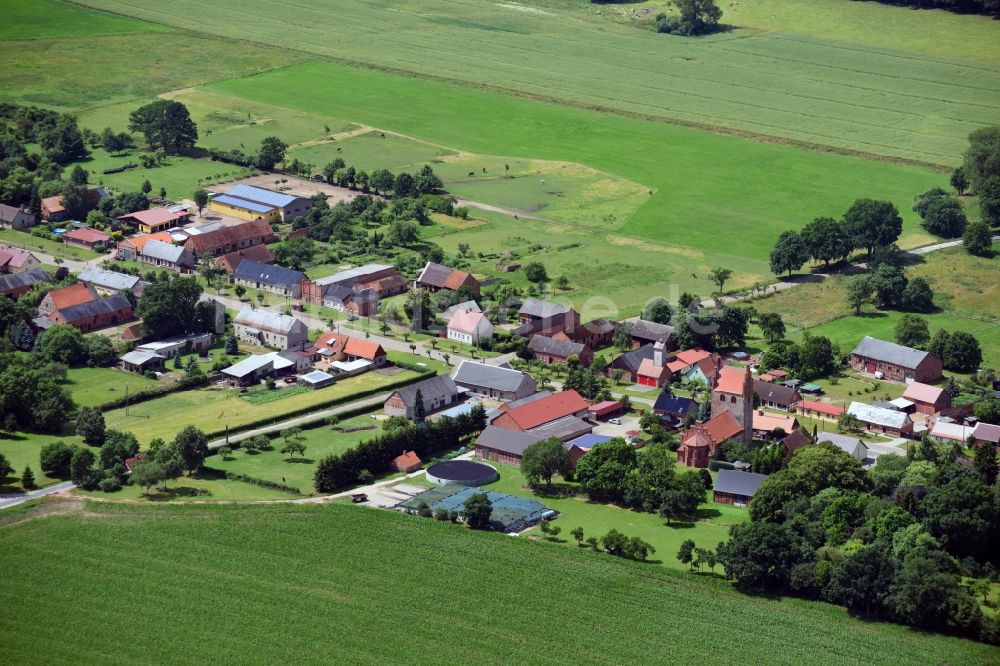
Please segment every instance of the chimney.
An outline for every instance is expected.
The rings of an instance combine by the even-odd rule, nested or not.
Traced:
[[[664,366],[665,356],[665,345],[663,341],[656,341],[653,346],[653,362],[655,367],[660,368]]]

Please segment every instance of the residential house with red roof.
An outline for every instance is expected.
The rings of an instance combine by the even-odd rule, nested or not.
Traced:
[[[62,239],[65,244],[91,249],[99,245],[106,247],[110,245],[110,235],[103,231],[96,229],[85,227],[71,230],[62,235]]]
[[[369,361],[375,368],[387,365],[387,353],[379,343],[370,340],[339,333],[323,333],[313,345],[318,359],[324,359],[330,362],[350,363],[359,360]]]
[[[185,210],[173,210],[166,208],[153,208],[126,214],[118,217],[118,221],[145,234],[157,233],[185,223],[190,220],[191,214]]]
[[[259,244],[242,250],[238,250],[221,256],[218,261],[221,268],[229,275],[233,275],[243,260],[247,259],[262,264],[269,264],[273,263],[273,256],[267,245]]]
[[[795,410],[797,414],[811,418],[831,421],[835,421],[840,419],[847,410],[842,407],[827,403],[815,401],[803,400],[796,403]]]
[[[455,312],[447,324],[447,339],[471,345],[479,345],[482,340],[492,340],[495,328],[484,313],[470,308],[466,308]]]
[[[510,403],[500,406],[500,414],[492,418],[491,425],[509,430],[524,431],[534,430],[545,425],[568,417],[582,420],[588,413],[589,403],[574,390],[566,390],[546,395],[536,400],[524,401],[512,407]]]
[[[41,268],[41,261],[30,252],[22,249],[3,246],[0,246],[0,273],[16,273],[25,272]]]
[[[266,220],[256,220],[232,226],[226,226],[207,232],[191,235],[185,243],[185,247],[193,254],[196,260],[203,256],[218,256],[278,240],[271,226]]]
[[[405,451],[403,453],[392,460],[389,465],[390,469],[398,472],[409,473],[416,471],[421,468],[422,462],[418,455],[413,451]]]

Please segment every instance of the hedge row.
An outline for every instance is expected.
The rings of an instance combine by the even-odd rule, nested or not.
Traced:
[[[260,419],[246,423],[228,430],[224,429],[205,433],[210,438],[216,438],[227,433],[231,435],[237,433],[269,425],[338,405],[354,401],[396,389],[428,378],[437,374],[432,371],[424,370],[424,373],[416,377],[395,381],[381,387],[366,390],[350,395],[332,399],[328,401],[286,412],[279,416]],[[370,411],[372,407],[364,407],[337,415],[339,419]],[[317,427],[321,426],[323,421],[317,421]]]
[[[733,464],[725,461],[717,460],[711,460],[709,463],[709,469],[712,471],[718,471],[721,469],[727,470],[731,470],[735,469]]]
[[[299,489],[283,484],[242,474],[235,473],[226,471],[225,478],[284,492],[300,495],[302,494]]]
[[[358,485],[364,472],[377,476],[388,471],[391,461],[405,451],[413,451],[423,460],[428,460],[441,453],[462,446],[486,426],[485,410],[478,404],[470,412],[453,418],[444,417],[434,422],[426,422],[413,427],[402,428],[383,433],[340,454],[332,454],[321,460],[317,467],[315,475],[315,488],[317,492],[327,493]]]

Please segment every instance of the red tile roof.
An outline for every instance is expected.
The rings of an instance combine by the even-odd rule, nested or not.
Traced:
[[[221,266],[226,272],[230,274],[234,273],[243,259],[247,259],[260,263],[269,264],[273,263],[273,256],[269,248],[264,244],[260,244],[254,246],[226,254],[219,258],[219,262]]]
[[[401,471],[419,467],[422,462],[421,460],[414,451],[407,451],[392,460],[391,465],[394,468]]]
[[[178,212],[172,211],[166,208],[153,208],[135,212],[117,217],[120,221],[134,221],[141,224],[156,225],[182,220],[189,216],[184,212]]]
[[[719,375],[715,390],[721,392],[733,394],[742,394],[748,377],[749,369],[726,366],[720,369]]]
[[[173,238],[167,231],[161,231],[155,233],[131,237],[128,241],[136,250],[136,251],[141,253],[146,243],[151,240],[156,240],[173,245]]]
[[[914,381],[907,388],[902,397],[910,401],[931,404],[936,403],[941,397],[944,392],[944,389],[930,385]]]
[[[342,352],[347,355],[374,361],[378,357],[385,355],[385,351],[379,343],[339,333],[324,333],[314,342],[315,349],[329,349],[338,354]]]
[[[696,425],[689,429],[682,442],[685,446],[711,446],[713,449],[728,439],[734,438],[744,431],[732,413],[726,410],[713,417],[704,423]]]
[[[487,317],[484,314],[471,309],[464,309],[455,313],[448,324],[448,328],[457,331],[470,334],[475,334],[481,321]]]
[[[660,380],[666,376],[670,376],[671,372],[667,366],[655,366],[653,359],[647,359],[642,360],[638,369],[637,374],[640,376],[651,377],[655,379]]]
[[[523,431],[578,412],[587,410],[589,405],[575,390],[564,390],[532,402],[507,410],[507,416]]]
[[[91,228],[80,228],[67,232],[63,237],[65,240],[66,238],[86,243],[93,243],[93,244],[106,242],[110,239],[110,235],[102,231]]]
[[[455,269],[448,276],[445,281],[444,288],[456,291],[461,288],[470,275],[469,273]]]
[[[75,284],[48,292],[48,296],[50,297],[56,310],[86,303],[97,299],[97,293],[87,285],[80,282]]]
[[[817,412],[826,414],[837,417],[842,416],[845,412],[845,408],[826,403],[814,401],[804,401],[797,402],[796,407],[801,409],[810,410]]]

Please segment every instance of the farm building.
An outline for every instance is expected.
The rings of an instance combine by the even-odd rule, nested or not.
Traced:
[[[309,344],[308,337],[308,327],[301,321],[288,315],[255,309],[247,306],[240,311],[234,321],[234,332],[239,339],[256,344],[260,344],[281,349],[288,349],[299,348]]]
[[[47,316],[52,324],[70,324],[85,333],[105,328],[135,319],[131,303],[122,293],[116,293],[108,296],[58,309]],[[44,327],[45,322],[38,322]]]
[[[119,222],[139,231],[144,234],[150,234],[160,232],[185,223],[190,219],[190,214],[185,210],[174,210],[166,208],[154,208],[131,213],[117,217]]]
[[[164,369],[165,358],[158,354],[151,352],[135,350],[127,353],[119,357],[119,365],[122,370],[138,374],[142,374],[148,371],[157,372],[162,372]]]
[[[795,409],[797,414],[811,418],[833,421],[837,420],[847,411],[842,407],[831,404],[815,401],[802,400],[796,404]]]
[[[24,206],[18,207],[0,203],[0,228],[8,228],[20,230],[32,227],[36,224],[36,216],[26,210]]]
[[[787,411],[792,411],[800,400],[801,396],[796,389],[777,384],[766,382],[759,379],[754,379],[753,386],[755,397],[759,406]]]
[[[798,429],[799,425],[794,415],[769,413],[762,410],[755,410],[752,417],[753,429],[753,434],[755,438],[763,441],[770,441],[772,438],[772,433],[777,429],[782,430],[786,435]]]
[[[433,293],[442,290],[458,291],[464,289],[472,296],[478,298],[480,294],[480,282],[473,276],[467,272],[448,267],[428,261],[415,282],[415,286]]]
[[[92,286],[78,282],[68,286],[51,290],[45,295],[39,304],[37,310],[40,315],[51,315],[57,310],[96,300],[99,296],[96,290]]]
[[[373,341],[340,333],[325,333],[318,338],[314,345],[318,359],[324,359],[332,363],[351,363],[359,361],[367,361],[370,368],[377,368],[385,366],[387,362],[387,354],[381,345]]]
[[[565,341],[540,335],[534,335],[530,340],[528,347],[536,360],[548,365],[567,365],[569,357],[576,357],[584,367],[589,366],[593,358],[593,352],[583,344]]]
[[[983,445],[990,444],[1000,448],[1000,425],[996,425],[980,422],[976,424],[972,434],[976,445]]]
[[[488,461],[512,465],[519,465],[525,449],[537,442],[542,441],[543,437],[534,433],[507,429],[490,425],[485,428],[476,439],[475,448],[475,456]]]
[[[494,327],[485,314],[479,311],[468,309],[456,312],[449,321],[447,325],[447,339],[471,345],[479,345],[481,341],[493,339]]]
[[[941,443],[950,443],[954,442],[962,444],[966,444],[969,438],[974,432],[974,427],[961,422],[952,422],[941,420],[937,420],[928,434],[931,438]]]
[[[301,295],[303,285],[309,280],[304,273],[280,266],[261,263],[249,259],[245,259],[240,262],[233,275],[235,283],[253,289],[271,292],[279,295],[298,299]]]
[[[538,335],[552,336],[566,329],[573,329],[579,326],[580,322],[579,314],[569,306],[554,303],[533,298],[526,298],[518,311],[519,326],[513,330],[513,334],[528,338]]]
[[[270,250],[267,245],[260,244],[223,255],[219,258],[219,266],[229,275],[233,275],[240,264],[243,260],[248,259],[261,264],[269,264],[273,263],[273,257]]]
[[[837,433],[824,433],[818,434],[818,443],[829,442],[852,457],[861,462],[868,458],[869,452],[868,446],[861,439]]]
[[[223,194],[216,194],[209,203],[209,208],[218,212],[249,220],[258,220],[290,222],[294,218],[307,214],[314,204],[310,198],[277,192],[245,184],[237,184]]]
[[[620,417],[624,411],[624,406],[620,401],[614,400],[606,400],[592,404],[588,408],[588,417],[595,421],[606,421],[609,419]]]
[[[659,416],[663,420],[673,424],[682,423],[689,417],[694,417],[698,414],[699,406],[692,398],[678,396],[665,392],[661,392],[657,397],[653,406],[653,412]]]
[[[727,440],[739,437],[744,433],[744,429],[731,412],[727,410],[719,413],[703,423],[692,426],[684,435],[677,453],[679,463],[692,467],[704,468],[708,466],[709,461],[715,457],[718,447]]]
[[[137,260],[145,244],[151,240],[157,240],[164,243],[173,244],[174,240],[170,233],[164,232],[157,232],[159,233],[144,235],[139,235],[124,239],[119,242],[117,246],[116,258],[124,260]]]
[[[748,472],[724,469],[719,469],[713,488],[713,501],[717,503],[732,504],[738,506],[748,506],[751,502],[752,498],[761,484],[767,477],[767,475]]]
[[[150,239],[144,243],[141,250],[136,257],[137,261],[156,267],[168,269],[177,272],[187,272],[194,267],[195,260],[192,252],[185,246],[180,246],[154,239]]]
[[[0,274],[6,274],[21,273],[41,268],[41,261],[32,253],[21,249],[8,247],[4,246],[0,246]]]
[[[222,370],[222,374],[233,386],[249,386],[259,384],[261,380],[274,374],[274,359],[265,355],[251,355]]]
[[[392,460],[389,465],[390,469],[398,472],[409,473],[416,471],[422,466],[422,462],[418,455],[413,451],[404,451],[403,453]]]
[[[332,384],[335,382],[335,376],[322,371],[315,370],[302,375],[298,379],[299,383],[313,389],[323,388]]]
[[[613,322],[603,319],[595,319],[588,322],[567,328],[552,335],[554,339],[584,344],[591,349],[597,349],[611,344],[616,326]]]
[[[518,400],[534,393],[536,389],[536,381],[531,375],[508,367],[495,366],[464,359],[452,376],[456,385],[476,395],[503,401]]]
[[[100,246],[107,247],[111,239],[110,235],[103,231],[85,227],[74,229],[62,235],[62,239],[65,244],[90,249]]]
[[[644,360],[653,358],[653,344],[648,344],[641,347],[625,352],[613,360],[608,366],[607,372],[608,376],[613,376],[616,370],[620,370],[622,374],[622,380],[628,382],[637,383],[638,379],[638,372],[641,365]]]
[[[402,293],[406,290],[408,282],[394,266],[382,264],[367,264],[362,266],[345,270],[329,276],[313,280],[303,286],[303,300],[337,310],[350,312],[359,316],[367,316],[377,311],[378,299]]]
[[[192,254],[196,260],[204,256],[218,256],[249,248],[258,245],[272,242],[277,239],[271,226],[267,221],[259,220],[231,226],[226,226],[190,236],[184,245]]]
[[[209,349],[214,341],[211,333],[196,334],[177,336],[143,344],[136,347],[136,351],[143,351],[158,354],[166,358],[170,358],[187,353],[200,353]],[[190,351],[186,351],[188,346],[190,342]]]
[[[35,269],[26,272],[0,275],[0,296],[4,296],[16,300],[24,293],[31,290],[34,285],[39,282],[49,282],[53,279],[47,272],[41,269]]]
[[[878,432],[898,437],[907,436],[913,434],[913,423],[908,414],[895,410],[878,407],[854,401],[848,408],[847,413],[855,417],[862,422],[867,430]]]
[[[451,377],[444,375],[427,379],[396,390],[386,399],[383,409],[384,413],[389,416],[403,416],[409,419],[414,418],[417,401],[417,392],[420,392],[424,410],[427,415],[455,404],[461,399],[461,393]]]
[[[915,381],[910,383],[902,397],[912,403],[919,414],[933,415],[951,407],[951,395],[942,388]]]
[[[667,351],[675,350],[677,346],[674,336],[674,330],[671,326],[642,319],[638,319],[627,324],[632,347],[637,348],[649,344],[660,342],[664,344]]]
[[[518,403],[508,403],[500,407],[500,413],[491,420],[492,425],[503,428],[522,431],[532,430],[566,417],[581,419],[587,415],[589,404],[573,389],[549,394],[537,399]]]
[[[853,351],[851,357],[851,366],[857,371],[874,375],[891,381],[904,382],[916,381],[925,383],[939,380],[942,375],[942,364],[940,359],[929,352],[918,350],[866,336]]]
[[[145,283],[137,276],[107,270],[94,266],[88,266],[79,274],[78,279],[81,283],[93,286],[99,295],[108,295],[119,292],[128,292],[136,296],[141,295]]]

